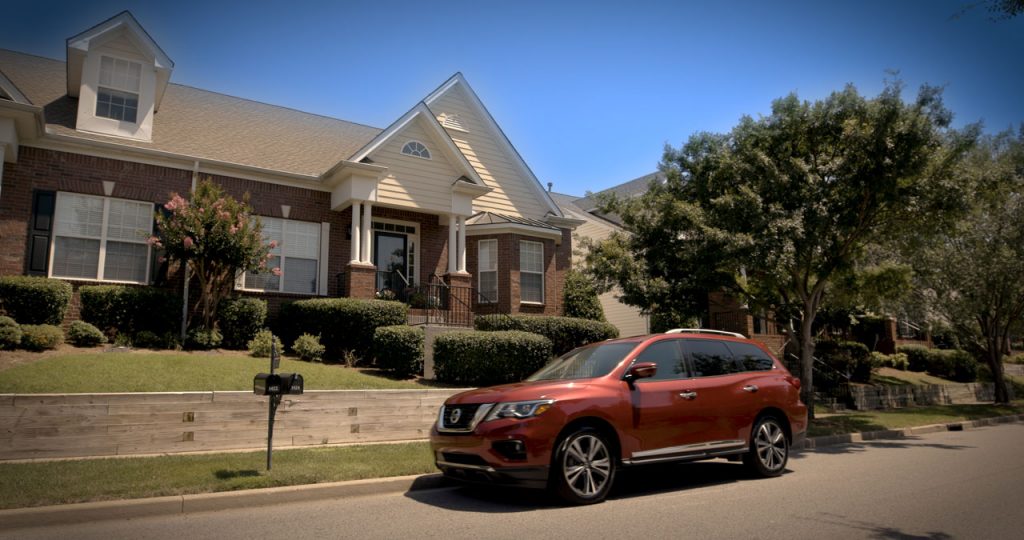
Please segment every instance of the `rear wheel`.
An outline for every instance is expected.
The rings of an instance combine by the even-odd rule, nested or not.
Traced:
[[[615,460],[607,437],[596,429],[584,427],[568,435],[558,447],[552,467],[552,482],[555,493],[563,500],[572,504],[591,504],[603,501],[609,493],[615,474]]]
[[[768,416],[760,419],[754,426],[751,433],[750,450],[744,457],[744,463],[753,474],[763,477],[772,477],[780,475],[784,470],[788,460],[788,441],[781,423],[774,417]]]

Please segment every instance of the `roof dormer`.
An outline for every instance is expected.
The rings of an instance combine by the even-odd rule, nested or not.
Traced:
[[[153,115],[158,109],[173,69],[173,63],[129,12],[125,11],[67,40],[67,73],[68,95],[79,98],[76,129],[86,131],[141,140],[151,140]]]

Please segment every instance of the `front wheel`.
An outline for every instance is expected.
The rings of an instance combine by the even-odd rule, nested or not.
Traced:
[[[751,472],[757,476],[764,477],[772,477],[780,475],[785,468],[788,458],[788,441],[779,420],[769,416],[760,419],[754,426],[751,433],[750,450],[744,457],[744,463]]]
[[[606,436],[597,430],[585,427],[578,430],[566,437],[558,447],[553,463],[552,480],[554,491],[560,498],[569,503],[581,505],[601,502],[608,496],[614,477],[616,465]]]

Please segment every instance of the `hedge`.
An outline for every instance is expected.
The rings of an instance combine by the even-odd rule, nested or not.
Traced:
[[[408,306],[400,302],[346,298],[319,298],[298,301],[283,305],[277,323],[278,332],[286,343],[293,343],[301,333],[319,334],[321,342],[326,347],[325,360],[337,361],[345,357],[345,351],[351,351],[360,359],[368,360],[372,354],[375,329],[379,327],[406,324],[408,320]]]
[[[247,345],[265,325],[268,310],[266,301],[258,298],[250,297],[240,297],[223,299],[218,308],[218,325],[223,337],[223,347],[231,349],[246,349]]]
[[[0,350],[5,349],[15,349],[21,345],[22,333],[20,327],[14,319],[6,316],[0,316]]]
[[[160,337],[168,333],[177,334],[181,319],[181,296],[174,291],[152,287],[137,287],[102,285],[100,286],[84,286],[79,289],[81,301],[81,318],[98,328],[110,337],[119,334],[134,336],[139,332],[148,331]]]
[[[25,276],[0,276],[0,304],[7,315],[22,324],[43,324],[58,325],[62,322],[73,293],[71,285],[63,281],[41,277]]]
[[[913,371],[925,371],[934,376],[958,382],[972,382],[978,380],[979,368],[979,363],[966,351],[955,349],[951,350],[931,349],[922,346],[908,345],[897,347],[898,352],[906,354],[908,358],[909,369]]]
[[[77,347],[93,347],[102,343],[106,342],[106,338],[102,332],[94,326],[84,321],[79,320],[71,323],[68,332],[68,340]]]
[[[417,374],[422,374],[423,368],[425,332],[421,327],[414,327],[406,325],[397,325],[376,328],[374,335],[374,354],[377,366],[398,376],[405,377]]]
[[[866,383],[870,382],[872,365],[871,353],[866,346],[858,342],[825,340],[817,343],[815,347],[815,355],[824,363],[840,373],[847,374],[852,382]]]
[[[542,335],[551,341],[553,353],[558,356],[585,344],[618,337],[618,329],[609,323],[584,319],[567,317],[516,315],[484,315],[476,317],[474,323],[475,329],[483,331],[521,331]]]
[[[33,324],[24,324],[20,326],[22,333],[21,347],[30,351],[39,351],[56,348],[64,342],[64,334],[60,327],[54,325],[44,324],[35,325]]]
[[[905,371],[908,369],[909,363],[907,355],[903,353],[895,353],[890,355],[875,351],[871,353],[872,366],[878,368],[883,367],[887,367]]]
[[[517,382],[522,380],[545,365],[552,357],[552,345],[550,340],[540,335],[518,331],[491,331],[487,332],[453,332],[439,335],[434,342],[434,365],[435,375],[440,382],[480,386]]]

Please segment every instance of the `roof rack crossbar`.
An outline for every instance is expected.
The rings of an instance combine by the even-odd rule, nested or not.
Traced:
[[[666,334],[687,333],[700,333],[724,335],[741,338],[746,338],[742,334],[731,332],[718,330],[694,328],[675,328],[677,329],[672,329],[665,332]]]

